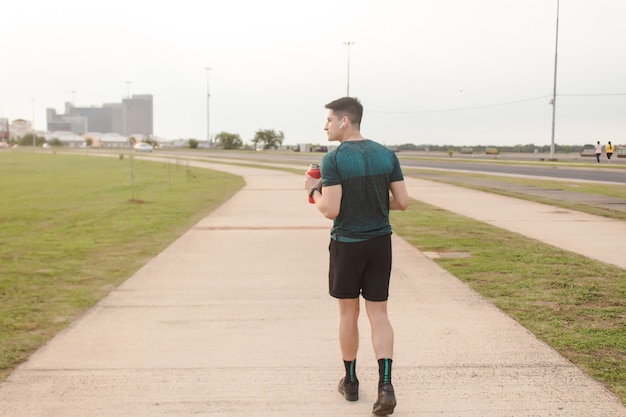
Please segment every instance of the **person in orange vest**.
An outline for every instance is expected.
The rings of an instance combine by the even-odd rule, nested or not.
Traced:
[[[605,150],[608,162],[610,162],[611,157],[615,151],[615,145],[612,145],[611,141],[608,141],[608,143],[605,148]]]

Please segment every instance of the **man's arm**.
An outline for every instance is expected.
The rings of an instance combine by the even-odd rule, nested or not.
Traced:
[[[304,188],[310,192],[313,188],[317,188],[321,191],[314,191],[311,196],[315,202],[317,209],[327,218],[332,220],[338,216],[340,209],[342,194],[342,186],[339,184],[332,186],[327,186],[322,188],[322,183],[321,179],[316,179],[305,173]]]
[[[408,207],[409,201],[408,191],[407,191],[405,181],[397,181],[390,183],[390,189],[391,193],[390,200],[390,210],[404,210]]]
[[[324,187],[322,193],[316,192],[312,196],[315,202],[317,209],[327,218],[332,220],[338,216],[340,209],[342,194],[342,185],[335,185]]]

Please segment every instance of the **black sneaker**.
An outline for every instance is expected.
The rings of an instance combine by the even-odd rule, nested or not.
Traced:
[[[346,381],[345,377],[340,380],[338,387],[338,390],[344,397],[347,401],[358,401],[358,394],[359,382],[360,381],[356,380],[352,382]]]
[[[378,416],[383,416],[387,415],[392,414],[396,405],[395,392],[391,383],[379,386],[378,391],[378,398],[373,407],[372,413]]]

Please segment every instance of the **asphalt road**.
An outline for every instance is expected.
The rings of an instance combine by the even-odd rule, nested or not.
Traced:
[[[466,162],[455,160],[448,161],[424,159],[400,159],[403,166],[438,169],[458,171],[484,172],[511,175],[519,175],[535,177],[545,177],[562,179],[604,182],[626,183],[626,170],[622,169],[605,169],[604,166],[600,167],[590,167],[546,166],[507,164],[472,162]]]
[[[493,156],[479,155],[455,155],[451,158],[441,152],[400,152],[398,155],[403,166],[454,171],[464,171],[552,178],[601,182],[626,183],[626,158],[614,158],[609,166],[604,158],[599,166],[595,164],[595,157],[581,157],[577,155],[559,155],[559,161],[580,164],[580,167],[561,164],[546,161],[544,166],[537,163],[543,156],[532,154],[501,154],[495,161]],[[304,169],[309,163],[320,162],[323,153],[290,153],[269,151],[255,152],[228,151],[206,153],[207,156],[259,161],[275,162],[279,161],[286,164],[302,164]],[[189,154],[198,157],[198,152],[189,152]],[[499,163],[505,161],[510,161],[516,163]],[[623,169],[613,169],[619,167]],[[525,160],[528,164],[524,165]]]
[[[626,185],[626,161],[622,158],[621,163],[603,164],[599,167],[594,164],[595,159],[582,158],[577,155],[570,155],[568,160],[557,163],[547,161],[545,165],[537,163],[539,159],[537,155],[529,154],[499,155],[495,162],[493,156],[475,155],[476,161],[468,161],[466,156],[456,156],[452,158],[442,153],[426,153],[402,152],[398,154],[404,167],[424,168],[421,170],[405,170],[405,175],[426,180],[442,182],[452,182],[457,185],[495,190],[501,190],[524,196],[536,197],[557,204],[561,201],[571,205],[595,207],[618,213],[626,213],[626,199],[575,191],[553,185],[544,187],[539,184],[517,184],[504,180],[503,175],[516,175],[539,179],[561,179],[565,181],[585,181]],[[324,154],[320,153],[302,153],[279,151],[250,152],[242,151],[207,151],[179,150],[171,151],[162,148],[156,154],[217,162],[221,159],[253,164],[257,163],[302,166],[303,173],[309,164],[319,162]],[[482,173],[492,173],[498,175],[478,177],[467,175],[467,172]]]

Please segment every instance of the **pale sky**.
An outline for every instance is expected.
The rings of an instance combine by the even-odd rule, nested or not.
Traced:
[[[128,93],[154,95],[154,135],[165,138],[207,138],[207,70],[209,66],[210,130],[213,135],[223,131],[239,134],[247,143],[260,128],[284,131],[286,145],[304,142],[326,144],[324,104],[347,93],[348,41],[355,42],[350,48],[350,95],[360,98],[365,108],[362,135],[385,144],[511,145],[532,143],[549,146],[551,140],[552,108],[549,103],[553,89],[557,0],[322,0],[314,1],[280,0],[223,0],[135,1],[26,0],[6,2],[0,11],[0,117],[34,119],[36,130],[46,129],[45,109],[51,107],[63,114],[66,100],[81,107],[121,101]],[[626,144],[626,0],[560,0],[556,125],[556,144],[581,144],[599,140]]]

